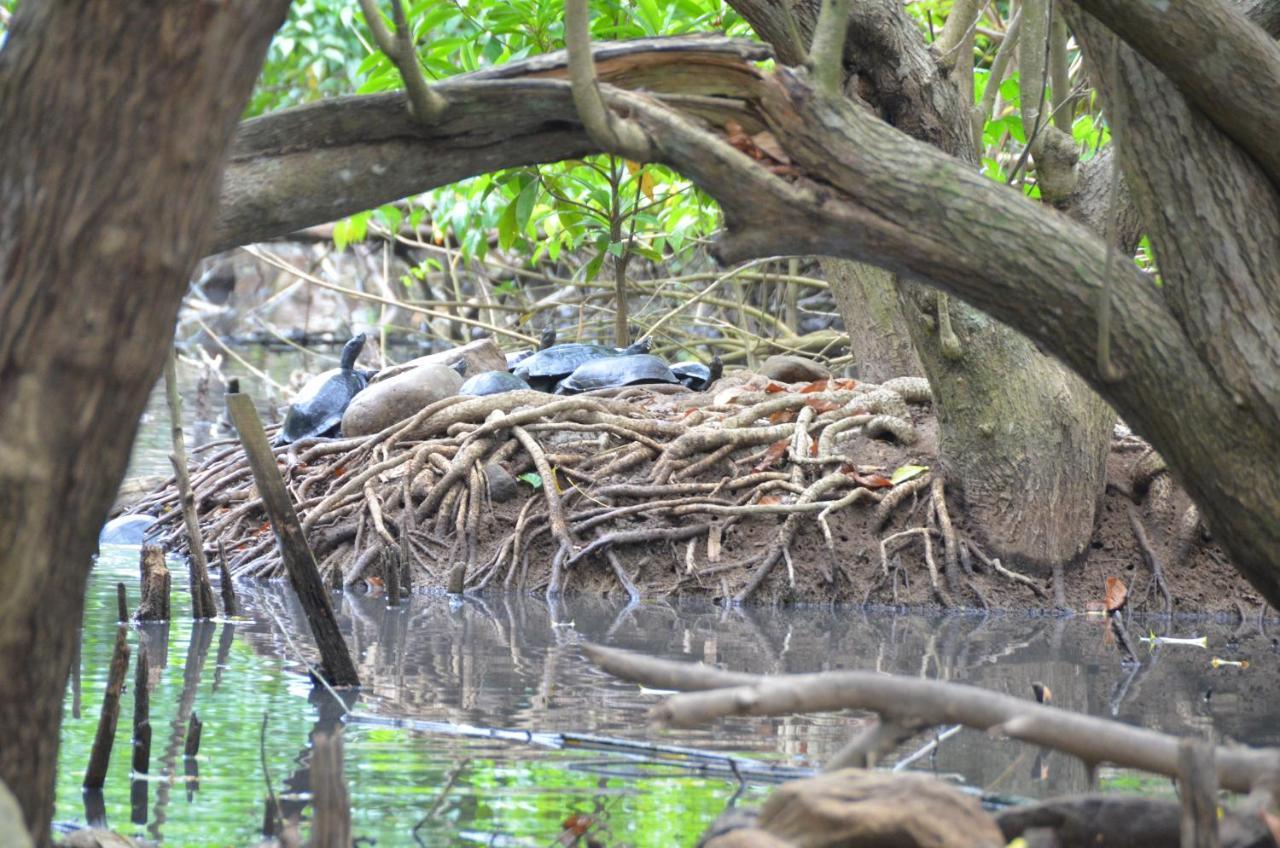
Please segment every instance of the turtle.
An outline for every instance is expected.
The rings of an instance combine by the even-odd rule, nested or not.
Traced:
[[[590,360],[647,353],[652,345],[647,338],[624,349],[620,349],[601,345],[572,343],[555,345],[537,353],[520,363],[512,373],[527,381],[532,388],[549,392],[553,391],[558,383],[581,365]]]
[[[488,371],[473,376],[465,381],[458,391],[458,395],[483,396],[530,388],[529,384],[519,377],[507,371]]]
[[[576,368],[570,375],[562,380],[556,390],[556,394],[572,394],[600,389],[647,383],[675,383],[679,382],[665,361],[659,357],[644,352],[589,360]]]
[[[539,351],[547,349],[555,345],[557,336],[557,330],[553,327],[547,327],[541,332],[539,347],[534,350],[521,351],[506,355],[508,370],[512,370],[520,363],[532,356]]]
[[[366,338],[362,332],[349,340],[342,350],[340,367],[326,371],[310,379],[298,394],[288,410],[284,423],[276,440],[277,444],[288,444],[304,438],[334,435],[340,424],[343,414],[353,397],[367,385],[368,381],[364,373],[355,370],[354,365],[364,346]]]
[[[703,391],[714,382],[719,379],[723,371],[723,365],[719,355],[714,355],[709,365],[696,361],[682,361],[671,366],[671,371],[682,384],[695,391]]]

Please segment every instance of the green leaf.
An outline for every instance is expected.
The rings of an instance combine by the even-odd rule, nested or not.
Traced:
[[[504,250],[510,249],[514,243],[519,231],[517,224],[517,211],[518,201],[511,201],[505,208],[498,222],[499,246]]]
[[[908,465],[903,465],[894,470],[890,478],[891,485],[895,485],[914,479],[928,470],[928,466]]]
[[[542,479],[540,475],[534,472],[529,472],[518,475],[517,479],[526,483],[536,490],[542,488]]]

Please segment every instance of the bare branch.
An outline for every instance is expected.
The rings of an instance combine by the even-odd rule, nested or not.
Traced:
[[[851,4],[849,0],[823,0],[808,57],[808,63],[814,74],[815,87],[825,97],[838,97],[843,89],[844,75],[843,56]]]
[[[999,88],[1017,48],[1022,28],[1022,12],[1020,8],[1014,15],[1008,26],[1004,39],[992,63],[980,103],[975,108],[973,122],[976,148],[981,156],[984,124],[991,118]]]
[[[685,691],[655,708],[654,719],[674,726],[692,726],[730,715],[770,715],[869,708],[885,719],[934,725],[956,723],[1064,751],[1093,764],[1108,762],[1174,777],[1181,775],[1177,738],[1146,729],[1084,715],[961,684],[856,671],[770,676],[746,675],[721,671],[701,664],[677,663],[595,645],[584,645],[584,652],[595,665],[624,680]],[[1280,765],[1280,751],[1235,746],[1214,751],[1214,764],[1221,787],[1237,791],[1249,791],[1255,784],[1270,779]]]
[[[376,0],[360,0],[362,9],[375,41],[381,51],[389,57],[398,70],[404,83],[410,114],[421,123],[432,123],[440,117],[447,105],[446,100],[430,88],[420,67],[412,35],[412,30],[408,23],[400,0],[391,0],[393,18],[396,26],[396,31],[393,35],[388,29],[376,5]]]
[[[640,162],[650,161],[651,146],[644,132],[636,124],[611,114],[602,98],[591,51],[588,0],[566,0],[565,34],[573,99],[579,115],[590,138],[606,149]]]
[[[1181,92],[1264,168],[1273,184],[1280,188],[1280,147],[1275,140],[1280,125],[1274,107],[1280,100],[1280,46],[1233,5],[1223,0],[1201,0],[1195,3],[1135,3],[1130,0],[1076,0],[1077,5],[1119,36],[1169,77]]]
[[[982,5],[976,0],[958,0],[953,5],[942,31],[934,42],[934,46],[939,53],[939,66],[948,70],[956,67],[961,47],[966,44],[972,45],[972,38]]]

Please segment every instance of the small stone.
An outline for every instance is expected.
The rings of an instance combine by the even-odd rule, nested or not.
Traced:
[[[504,502],[510,500],[518,494],[518,485],[516,479],[504,468],[496,463],[490,463],[484,466],[484,472],[488,487],[490,499],[494,502]]]
[[[760,369],[760,373],[778,382],[793,383],[809,382],[830,378],[830,371],[817,363],[799,356],[779,354],[767,358]]]

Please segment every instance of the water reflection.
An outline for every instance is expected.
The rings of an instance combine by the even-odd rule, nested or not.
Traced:
[[[646,715],[660,697],[604,675],[585,661],[579,646],[586,640],[754,672],[809,672],[833,669],[862,669],[966,682],[1029,699],[1036,681],[1049,688],[1055,705],[1176,733],[1276,745],[1273,688],[1280,662],[1268,639],[1256,630],[1202,622],[1174,624],[1171,635],[1208,635],[1210,648],[1160,646],[1134,668],[1123,668],[1103,621],[1088,619],[900,615],[825,608],[749,609],[641,604],[622,608],[586,599],[550,604],[538,599],[417,597],[391,608],[381,597],[350,592],[333,600],[364,686],[354,709],[363,716],[414,719],[408,727],[356,721],[346,724],[346,760],[357,834],[378,837],[382,844],[438,844],[472,838],[546,845],[572,813],[593,817],[605,844],[688,844],[741,788],[731,775],[652,766],[621,752],[557,750],[507,738],[429,732],[426,722],[551,733],[591,733],[763,758],[784,767],[815,767],[830,758],[867,719],[859,714],[728,719],[706,729],[651,731]],[[153,774],[199,777],[175,792],[170,781],[159,781],[147,835],[185,845],[246,842],[259,832],[268,795],[259,762],[266,758],[284,816],[306,808],[310,738],[337,725],[339,711],[330,694],[310,688],[306,664],[316,661],[301,608],[284,585],[241,585],[246,620],[233,624],[174,622],[172,637],[186,657],[181,667],[164,667],[168,634],[153,625],[142,631],[153,666],[152,722],[171,731]],[[1041,797],[1085,790],[1089,776],[1075,759],[962,729],[910,765],[996,793]],[[62,798],[66,803],[87,752],[107,666],[113,579],[109,560],[93,578],[83,654],[82,719],[68,719],[62,758]],[[188,717],[196,709],[207,724],[199,761],[177,764]],[[122,781],[113,763],[105,810],[115,824],[129,819],[120,794],[128,780],[127,757]],[[1249,659],[1249,668],[1210,668],[1212,657]],[[930,740],[917,738],[886,759],[892,765]],[[206,669],[216,629],[219,633],[213,672]],[[260,741],[263,712],[270,713],[270,732]],[[768,790],[752,785],[745,797],[756,800]]]

